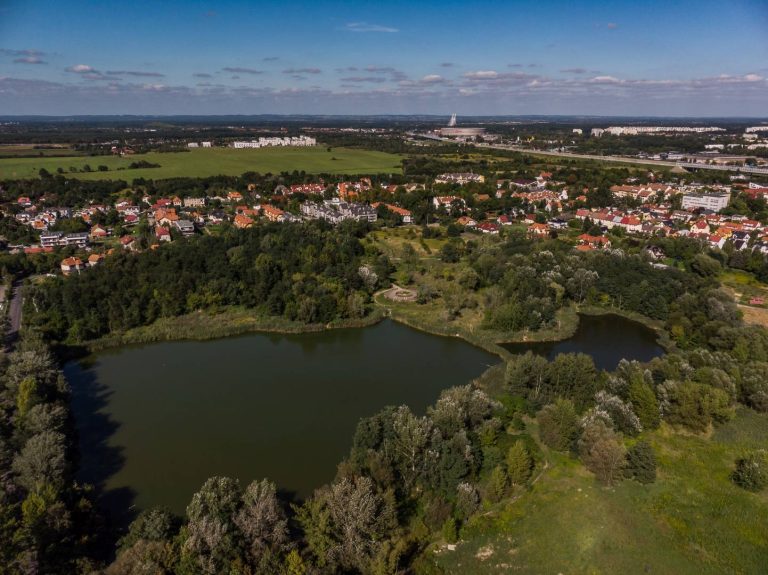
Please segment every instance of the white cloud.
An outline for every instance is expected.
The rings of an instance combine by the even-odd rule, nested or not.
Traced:
[[[479,70],[465,73],[463,77],[470,79],[494,79],[499,77],[499,72],[492,70]]]
[[[396,28],[375,24],[371,24],[364,22],[353,22],[346,24],[345,29],[354,32],[364,32],[387,33],[396,33],[400,31]]]
[[[21,64],[37,64],[41,65],[43,64],[47,64],[47,62],[42,60],[39,56],[23,56],[25,57],[20,57],[13,60],[14,63]]]
[[[595,76],[589,80],[590,83],[601,84],[619,84],[623,81],[613,76],[605,75],[601,76]]]
[[[435,84],[444,83],[445,79],[441,76],[436,74],[431,74],[423,77],[420,81],[423,84]]]
[[[82,64],[77,64],[66,68],[66,71],[69,72],[81,74],[94,73],[98,72],[92,67],[88,65]]]

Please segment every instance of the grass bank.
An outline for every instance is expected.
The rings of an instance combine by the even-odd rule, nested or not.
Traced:
[[[508,359],[513,355],[499,344],[509,343],[559,341],[571,337],[578,327],[578,313],[574,307],[566,307],[557,312],[557,327],[536,331],[525,330],[514,332],[505,332],[485,329],[480,327],[481,319],[471,310],[463,310],[457,318],[450,321],[445,320],[445,309],[439,300],[424,304],[392,302],[379,294],[374,298],[377,305],[386,310],[387,315],[394,320],[419,330],[442,336],[459,337],[476,346],[498,355],[504,359]]]
[[[181,340],[206,340],[257,332],[280,333],[307,333],[333,329],[365,327],[376,324],[384,318],[383,310],[376,308],[367,317],[357,320],[340,320],[325,324],[307,324],[291,321],[280,317],[266,316],[245,308],[229,308],[218,313],[211,313],[201,311],[173,318],[163,318],[149,325],[136,328],[120,333],[114,333],[87,343],[85,347],[92,352],[125,345]]]

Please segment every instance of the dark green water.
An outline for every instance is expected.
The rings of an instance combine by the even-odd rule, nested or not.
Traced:
[[[582,315],[576,332],[570,339],[554,342],[520,343],[504,344],[503,347],[514,353],[522,354],[531,351],[552,360],[557,354],[581,352],[592,356],[597,369],[614,370],[622,358],[645,362],[663,354],[664,350],[658,345],[656,332],[642,324],[613,314],[595,316]]]
[[[296,335],[259,334],[202,342],[171,342],[122,348],[66,365],[65,373],[73,388],[73,406],[81,438],[82,478],[96,484],[104,494],[104,504],[115,511],[161,505],[181,513],[195,491],[213,474],[238,477],[243,484],[266,476],[288,491],[302,497],[333,478],[337,464],[348,452],[357,421],[389,405],[407,404],[419,413],[435,401],[442,389],[467,383],[500,359],[458,339],[435,337],[387,320],[373,327]]]

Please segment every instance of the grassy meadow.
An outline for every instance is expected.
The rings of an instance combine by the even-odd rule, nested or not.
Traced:
[[[735,459],[745,449],[764,446],[768,440],[768,415],[741,408],[736,419],[707,436],[677,432],[665,426],[647,436],[656,451],[659,467],[657,483],[646,486],[627,480],[613,487],[603,487],[576,459],[542,448],[549,466],[531,488],[487,511],[465,527],[455,549],[437,543],[421,557],[419,572],[426,573],[467,574],[511,572],[589,574],[632,573],[720,574],[765,572],[768,561],[768,493],[753,494],[736,487],[729,478]]]
[[[179,177],[204,177],[220,175],[239,175],[248,171],[263,173],[277,173],[297,170],[309,173],[366,174],[387,173],[402,173],[401,156],[377,151],[341,148],[333,148],[330,152],[325,146],[303,148],[277,147],[258,149],[239,149],[227,148],[193,149],[187,152],[139,154],[121,157],[111,156],[10,158],[0,159],[0,180],[38,177],[41,167],[54,174],[59,167],[70,177],[86,180],[122,179],[130,182],[133,178],[163,179]],[[128,169],[130,163],[142,161],[159,164],[159,168]],[[89,172],[80,171],[87,163],[93,171]],[[107,166],[109,171],[97,171],[99,165]],[[78,172],[70,173],[73,166]]]

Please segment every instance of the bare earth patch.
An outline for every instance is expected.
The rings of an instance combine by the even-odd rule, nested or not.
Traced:
[[[481,561],[484,561],[490,558],[494,554],[494,550],[493,545],[488,545],[480,548],[475,555],[476,558]]]
[[[743,314],[745,323],[753,325],[757,325],[765,327],[768,327],[768,309],[766,308],[743,305],[738,305]]]
[[[383,292],[382,295],[387,299],[397,302],[415,302],[417,298],[417,292],[414,290],[403,288],[393,284],[393,287]]]

